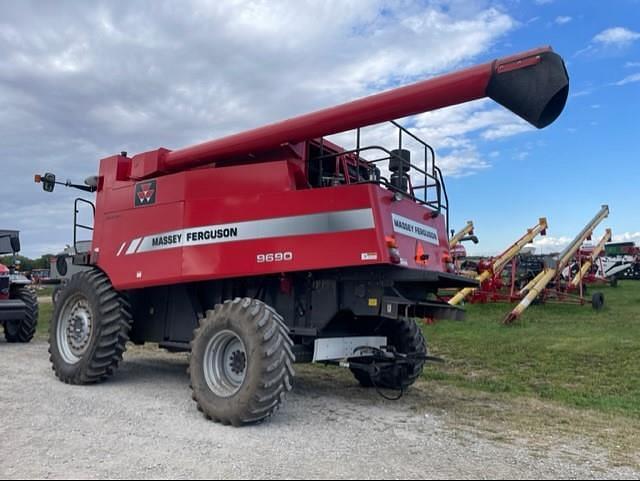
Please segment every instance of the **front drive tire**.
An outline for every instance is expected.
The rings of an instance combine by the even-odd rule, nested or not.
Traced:
[[[271,416],[279,407],[292,387],[295,374],[293,367],[295,359],[287,329],[282,318],[275,310],[258,300],[247,298],[237,298],[222,304],[207,312],[194,334],[189,370],[194,401],[207,418],[220,423],[237,427],[260,422]]]
[[[4,332],[5,338],[8,343],[27,343],[31,341],[35,334],[38,320],[39,312],[38,302],[36,293],[31,289],[27,287],[23,287],[16,291],[16,295],[11,297],[20,300],[24,302],[26,306],[26,313],[25,318],[21,321],[6,321],[4,328]]]
[[[122,360],[132,321],[129,303],[113,287],[108,277],[101,271],[95,269],[75,274],[62,291],[55,306],[49,334],[49,350],[52,367],[57,377],[62,381],[69,384],[88,384],[101,382],[113,374]]]

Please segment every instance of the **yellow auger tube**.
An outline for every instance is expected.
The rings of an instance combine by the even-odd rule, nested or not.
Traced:
[[[519,291],[519,296],[523,296],[529,292],[540,280],[544,275],[545,271],[543,270],[523,288]]]
[[[538,224],[534,227],[528,230],[526,234],[523,236],[502,254],[495,259],[490,270],[485,270],[475,278],[480,284],[488,279],[496,272],[500,272],[515,256],[519,254],[525,246],[534,240],[537,236],[545,231],[548,227],[547,218],[540,218]],[[472,293],[477,289],[471,288],[465,288],[458,292],[453,298],[449,300],[449,305],[458,305],[468,297]]]
[[[591,254],[589,258],[582,266],[580,270],[576,275],[570,284],[574,287],[577,287],[581,282],[584,277],[589,271],[600,255],[605,248],[606,244],[611,241],[612,237],[612,233],[611,229],[607,229],[605,234],[597,246]]]
[[[468,221],[466,226],[452,237],[449,242],[449,248],[451,249],[455,247],[462,239],[468,235],[472,234],[474,229],[474,225],[472,221]]]
[[[601,209],[598,213],[563,252],[555,268],[546,270],[535,285],[531,289],[524,299],[518,304],[514,310],[505,317],[504,323],[509,324],[519,317],[540,294],[553,279],[558,272],[562,272],[587,238],[591,236],[596,227],[609,215],[609,209],[607,205],[603,205]]]
[[[540,294],[545,287],[555,278],[557,271],[556,269],[547,269],[543,271],[539,281],[535,286],[534,285],[524,299],[519,303],[507,317],[504,322],[508,324],[512,322],[520,316]]]

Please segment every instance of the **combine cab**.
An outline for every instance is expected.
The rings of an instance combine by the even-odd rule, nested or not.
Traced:
[[[14,267],[6,267],[0,263],[0,324],[3,328],[5,339],[11,343],[28,343],[34,336],[38,319],[38,304],[36,294],[30,287],[31,283],[27,278],[15,271]],[[17,231],[0,230],[0,255],[7,254],[15,254],[20,251],[19,235]]]
[[[463,311],[436,299],[437,289],[475,287],[476,281],[455,275],[448,244],[448,203],[445,185],[432,148],[393,120],[489,96],[541,129],[554,121],[563,110],[568,91],[568,78],[562,59],[549,48],[542,48],[181,150],[160,149],[131,156],[124,153],[101,160],[99,175],[81,185],[61,184],[97,194],[91,250],[74,256],[74,264],[89,268],[70,279],[56,304],[51,331],[51,357],[56,375],[65,383],[84,384],[100,381],[114,373],[129,339],[135,343],[156,342],[171,351],[191,351],[190,374],[194,400],[209,419],[236,426],[261,421],[273,413],[293,386],[293,361],[328,363],[347,367],[363,386],[405,390],[417,380],[430,357],[415,318],[458,318]],[[362,128],[388,121],[397,145],[386,145],[380,138],[365,144]],[[326,136],[353,132],[353,146],[338,146]],[[50,192],[58,182],[53,174],[35,177]]]

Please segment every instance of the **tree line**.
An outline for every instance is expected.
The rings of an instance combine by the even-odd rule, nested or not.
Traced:
[[[18,255],[16,258],[20,263],[20,270],[24,272],[30,272],[37,269],[50,269],[50,260],[53,255],[44,255],[37,259],[33,259],[23,256]],[[11,266],[14,261],[14,257],[10,255],[6,256],[0,256],[0,263],[6,266]]]

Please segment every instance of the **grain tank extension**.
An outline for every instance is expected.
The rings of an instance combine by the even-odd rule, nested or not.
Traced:
[[[99,174],[82,185],[62,184],[97,193],[91,251],[79,253],[73,261],[91,268],[71,278],[55,307],[50,341],[54,371],[61,380],[78,385],[100,381],[114,373],[129,339],[135,343],[156,342],[168,350],[191,351],[190,372],[194,400],[209,419],[238,426],[262,420],[273,413],[293,384],[293,362],[335,363],[350,369],[362,386],[405,390],[417,380],[429,358],[423,336],[413,317],[458,318],[463,311],[436,299],[437,289],[475,287],[477,282],[454,274],[448,243],[449,199],[433,148],[393,120],[489,96],[540,129],[552,123],[563,109],[568,93],[568,77],[562,59],[549,48],[541,48],[202,144],[173,151],[163,148],[132,156],[123,153],[101,160]],[[385,122],[396,131],[397,145],[390,147],[380,142],[364,145],[360,129]],[[354,130],[355,148],[339,146],[324,137]],[[49,192],[58,184],[53,173],[36,177]]]

